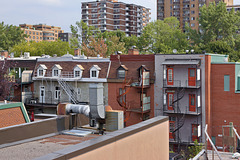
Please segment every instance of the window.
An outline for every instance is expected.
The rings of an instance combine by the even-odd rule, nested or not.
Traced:
[[[92,71],[92,77],[97,77],[97,71]]]
[[[33,35],[35,35],[35,32],[33,32]]]
[[[39,69],[38,74],[38,76],[43,76],[43,69]]]
[[[173,105],[174,97],[174,93],[168,93],[168,110],[173,110]]]
[[[125,78],[125,70],[118,70],[118,78]]]
[[[191,7],[194,8],[195,6],[195,4],[191,4]]]
[[[80,71],[75,71],[75,77],[80,77]]]
[[[195,23],[191,23],[191,27],[194,27],[195,25]]]
[[[173,85],[173,68],[168,68],[167,71],[167,85]]]
[[[191,20],[195,20],[195,17],[191,17]]]
[[[224,91],[230,91],[230,76],[228,75],[224,75]]]
[[[29,34],[31,34],[31,31],[29,31]]]
[[[77,94],[80,95],[81,93],[81,88],[77,88]]]
[[[25,31],[25,35],[26,34],[29,32]]]
[[[195,11],[191,11],[191,14],[195,14]]]
[[[56,86],[58,87],[55,87],[55,99],[58,99],[59,101],[60,97],[60,87]]]
[[[38,32],[36,32],[36,35],[38,35]]]
[[[174,139],[174,134],[173,133],[175,129],[175,124],[176,118],[174,117],[169,116],[169,137],[170,139]]]
[[[56,68],[55,70],[54,68],[53,73],[54,71],[53,76],[55,77],[59,76],[59,72]]]
[[[119,100],[121,104],[126,103],[126,94],[123,93],[125,93],[125,89],[119,88]],[[123,94],[124,94],[124,95],[123,96]]]

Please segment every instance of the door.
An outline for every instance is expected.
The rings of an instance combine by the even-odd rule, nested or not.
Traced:
[[[189,111],[194,112],[196,112],[196,99],[195,94],[189,94]]]
[[[173,68],[167,68],[167,85],[173,85],[174,84],[173,81]]]
[[[196,86],[196,69],[194,68],[189,68],[188,71],[188,86]]]
[[[174,139],[174,133],[171,133],[174,131],[175,125],[175,121],[169,121],[169,139]]]
[[[195,142],[193,141],[198,140],[198,124],[192,124],[192,141]]]
[[[174,97],[174,93],[168,93],[168,110],[173,110],[173,103]]]
[[[40,86],[40,91],[39,102],[41,103],[45,103],[45,87],[44,86]]]

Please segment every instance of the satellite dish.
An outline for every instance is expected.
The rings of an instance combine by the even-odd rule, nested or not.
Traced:
[[[176,54],[177,52],[177,50],[175,49],[173,49],[173,53]]]

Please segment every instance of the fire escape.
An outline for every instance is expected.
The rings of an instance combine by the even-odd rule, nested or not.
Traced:
[[[148,69],[143,65],[138,69],[139,73],[139,79],[134,81],[133,78],[126,80],[126,75],[122,85],[122,90],[123,92],[118,94],[117,99],[118,104],[122,107],[125,115],[125,123],[130,117],[131,113],[137,113],[141,115],[141,118],[143,121],[149,118],[150,116],[149,114],[151,110],[150,107],[150,97],[147,97],[146,95],[147,91],[150,87],[150,73]],[[126,102],[127,96],[131,88],[135,88],[139,91],[137,93],[139,94],[140,92],[140,106],[138,107],[133,107]]]

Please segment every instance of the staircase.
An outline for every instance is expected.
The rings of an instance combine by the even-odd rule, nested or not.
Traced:
[[[77,99],[77,94],[72,86],[63,79],[61,77],[60,79],[59,77],[58,82],[61,87],[69,97],[71,99],[71,103],[76,104],[78,104],[79,103]]]

